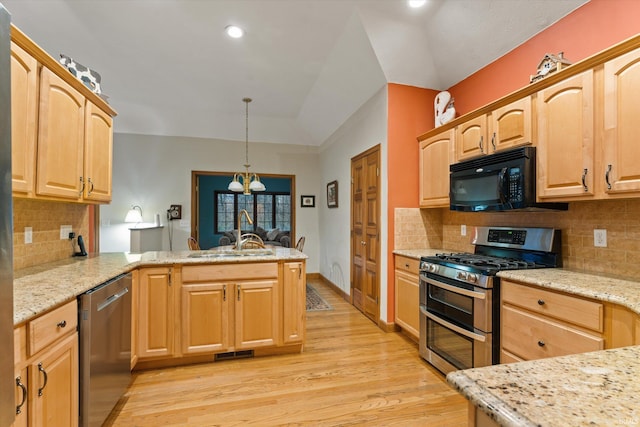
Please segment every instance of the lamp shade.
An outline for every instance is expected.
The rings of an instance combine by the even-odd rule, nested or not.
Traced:
[[[267,190],[266,189],[266,188],[262,182],[261,182],[257,176],[256,176],[254,180],[251,181],[250,186],[250,190],[253,191],[259,192]]]
[[[139,223],[143,221],[141,207],[136,205],[137,206],[132,206],[132,207],[127,213],[124,222],[127,223]]]
[[[242,192],[243,190],[243,185],[238,181],[236,177],[234,177],[234,179],[230,182],[228,186],[228,190],[236,192]]]

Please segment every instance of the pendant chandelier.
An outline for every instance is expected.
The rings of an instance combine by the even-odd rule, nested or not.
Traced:
[[[249,172],[250,163],[249,165],[248,144],[248,106],[252,99],[250,98],[242,98],[246,105],[246,128],[245,151],[245,173],[240,173],[242,172],[235,173],[233,179],[228,186],[228,190],[235,192],[243,192],[243,194],[247,195],[251,194],[251,191],[258,192],[266,191],[266,188],[260,180],[258,175],[254,173]],[[242,183],[240,183],[239,179],[242,179]]]

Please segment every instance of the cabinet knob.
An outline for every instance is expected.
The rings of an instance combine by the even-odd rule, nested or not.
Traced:
[[[66,327],[67,324],[66,320],[63,320],[57,323],[57,327],[62,328]]]
[[[545,301],[543,299],[539,299],[537,302],[539,306],[540,305],[541,306],[545,304]]]
[[[543,347],[545,346],[545,342],[543,340],[539,340],[537,343],[539,347]]]

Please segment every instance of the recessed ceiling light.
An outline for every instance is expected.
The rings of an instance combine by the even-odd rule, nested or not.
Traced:
[[[244,34],[244,30],[241,28],[237,26],[233,25],[229,25],[225,27],[225,31],[227,35],[233,38],[241,38]]]
[[[413,8],[417,8],[421,7],[426,4],[426,0],[409,0],[408,2],[409,6]]]

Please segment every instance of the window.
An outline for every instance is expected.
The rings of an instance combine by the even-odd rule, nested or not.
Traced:
[[[246,209],[255,224],[249,225],[243,215],[241,230],[254,230],[256,226],[268,230],[275,228],[286,231],[291,229],[291,196],[287,193],[263,193],[246,195],[225,191],[214,191],[215,233],[219,234],[236,229],[238,214],[242,209]]]

